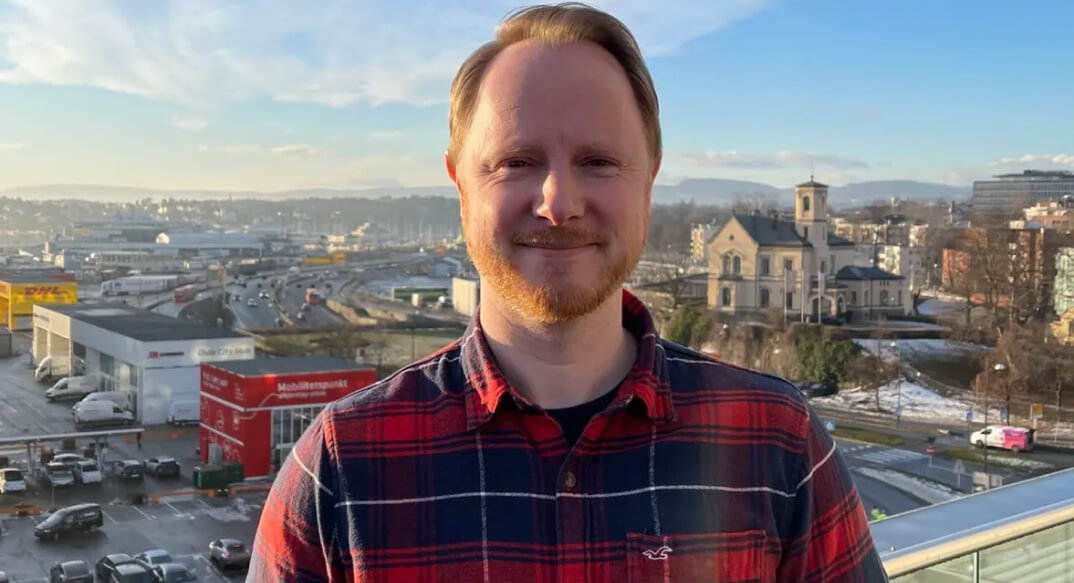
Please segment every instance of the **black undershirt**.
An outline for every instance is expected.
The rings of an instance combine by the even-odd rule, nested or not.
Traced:
[[[573,447],[584,431],[586,426],[593,416],[604,410],[614,399],[619,387],[617,386],[610,391],[594,400],[576,406],[559,409],[547,409],[547,413],[559,424],[569,447]]]

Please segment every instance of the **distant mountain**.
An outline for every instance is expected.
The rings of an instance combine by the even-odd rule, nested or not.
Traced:
[[[123,186],[61,184],[17,187],[0,191],[2,196],[36,199],[78,199],[105,202],[129,202],[145,198],[216,199],[248,199],[279,200],[309,198],[394,198],[410,196],[433,196],[456,197],[454,186],[405,187],[389,186],[361,189],[299,189],[268,192],[246,191],[148,189]],[[675,185],[657,184],[654,188],[653,199],[654,203],[673,203],[691,201],[703,205],[731,205],[739,199],[765,198],[787,206],[792,202],[793,188],[780,188],[764,183],[727,179],[702,178],[683,180]],[[905,180],[890,180],[855,183],[831,188],[830,202],[837,207],[858,206],[893,197],[910,200],[944,199],[966,199],[973,193],[971,186],[954,186]]]

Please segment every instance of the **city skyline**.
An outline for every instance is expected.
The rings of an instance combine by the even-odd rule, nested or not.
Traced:
[[[270,3],[192,1],[165,8],[112,0],[59,5],[38,0],[0,0],[0,139],[0,189],[37,184],[109,184],[158,189],[277,191],[293,189],[447,185],[442,159],[447,136],[447,88],[462,58],[491,36],[496,22],[521,2],[460,2],[456,7],[421,1]],[[666,155],[659,181],[667,185],[688,178],[727,178],[787,187],[812,174],[831,185],[895,178],[962,185],[1000,173],[1027,169],[1074,169],[1067,100],[1073,82],[1048,64],[1063,51],[1065,14],[1074,16],[1074,7],[1059,1],[1036,3],[1033,11],[1014,11],[1003,1],[887,4],[834,1],[741,0],[664,2],[657,8],[639,0],[592,2],[622,18],[638,35],[661,96]]]

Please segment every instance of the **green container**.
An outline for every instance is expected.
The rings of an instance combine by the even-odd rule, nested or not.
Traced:
[[[244,467],[242,463],[230,463],[225,465],[221,468],[226,479],[225,484],[237,483],[244,481]]]
[[[205,465],[207,466],[195,466],[193,471],[194,485],[196,489],[215,489],[227,484],[226,476],[222,468],[218,466]]]

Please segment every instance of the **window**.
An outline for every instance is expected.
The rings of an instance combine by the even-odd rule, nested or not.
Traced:
[[[827,265],[825,260],[821,260],[820,266],[820,270],[819,270],[822,274],[826,272],[827,270]]]
[[[834,274],[836,269],[835,255],[831,254],[829,260],[830,273]]]
[[[730,256],[725,254],[722,258],[722,266],[721,273],[726,274],[730,273]]]
[[[858,301],[857,291],[851,291],[851,304],[853,305],[857,305]]]
[[[802,206],[803,212],[809,212],[810,210],[810,200],[809,196],[804,196],[802,200]]]
[[[898,290],[897,295],[897,305],[901,306],[903,303],[903,297],[902,290]]]
[[[867,305],[870,305],[870,295],[868,290],[867,289],[864,293],[864,298],[865,302],[863,302]]]
[[[882,305],[887,305],[889,297],[887,290],[881,290],[879,297],[879,303]]]
[[[731,302],[731,290],[728,286],[721,289],[721,306],[730,306]]]
[[[809,238],[809,227],[804,227],[804,238],[807,239]]]
[[[770,304],[770,291],[766,288],[761,288],[760,293],[760,308],[768,308]]]
[[[733,272],[735,275],[739,275],[741,271],[741,258],[737,256],[733,256]]]
[[[793,266],[793,259],[789,258],[785,258],[783,263],[784,267],[784,271],[793,271],[794,267]]]
[[[786,295],[785,302],[786,307],[789,309],[793,308],[793,292],[787,292]]]
[[[760,261],[760,275],[765,276],[770,276],[770,257],[762,257]]]

